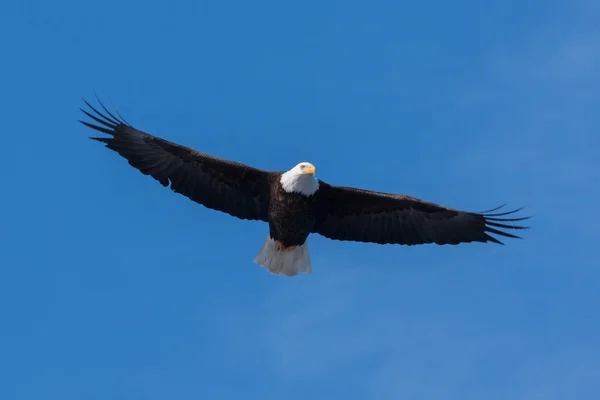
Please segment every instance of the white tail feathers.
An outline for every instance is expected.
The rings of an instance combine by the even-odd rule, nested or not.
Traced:
[[[307,242],[301,245],[289,250],[278,250],[277,242],[269,236],[265,241],[253,262],[266,269],[273,274],[278,275],[294,276],[300,273],[310,273],[312,270]]]

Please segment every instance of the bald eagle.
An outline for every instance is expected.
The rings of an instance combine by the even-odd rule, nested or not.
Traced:
[[[98,124],[78,121],[89,127],[112,137],[90,137],[126,158],[130,165],[167,187],[210,209],[222,211],[240,219],[265,221],[269,226],[269,234],[253,262],[274,274],[290,276],[313,271],[306,240],[312,232],[334,240],[409,245],[434,243],[440,245],[473,242],[490,242],[502,244],[493,234],[510,238],[520,237],[502,230],[526,229],[513,223],[530,217],[510,218],[505,217],[519,210],[492,213],[499,208],[478,213],[454,209],[401,194],[392,194],[332,185],[316,178],[316,167],[308,162],[302,162],[287,171],[266,171],[236,162],[215,157],[152,135],[134,128],[115,109],[118,119],[97,99],[105,114],[99,111],[84,100],[91,112],[79,109]]]

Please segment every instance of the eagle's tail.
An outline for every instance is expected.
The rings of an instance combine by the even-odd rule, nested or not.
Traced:
[[[273,274],[280,275],[293,276],[302,273],[310,273],[312,270],[308,248],[306,241],[304,244],[290,248],[283,248],[280,243],[268,236],[261,248],[258,254],[254,260],[255,263],[266,269]]]

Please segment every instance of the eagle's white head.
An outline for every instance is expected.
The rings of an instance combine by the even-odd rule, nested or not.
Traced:
[[[286,192],[293,193],[293,192],[302,194],[308,196],[313,195],[317,190],[319,186],[319,180],[315,177],[316,169],[314,165],[308,162],[301,162],[288,171],[283,173],[280,180],[283,188]]]

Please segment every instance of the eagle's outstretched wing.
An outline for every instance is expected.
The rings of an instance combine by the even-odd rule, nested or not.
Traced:
[[[527,229],[512,223],[524,220],[530,217],[512,218],[504,217],[520,210],[492,214],[496,209],[480,213],[468,212],[449,208],[404,195],[397,195],[344,187],[333,186],[321,181],[317,194],[319,207],[317,221],[313,232],[331,239],[384,244],[396,244],[413,245],[429,243],[444,244],[458,244],[464,242],[488,242],[503,243],[489,234],[513,238],[519,237],[503,230]]]
[[[246,165],[212,156],[149,134],[135,128],[126,122],[117,112],[118,118],[108,111],[98,99],[106,114],[100,112],[84,100],[92,112],[81,109],[85,114],[97,123],[78,121],[93,129],[110,135],[113,137],[90,137],[105,144],[107,148],[115,151],[128,160],[129,164],[143,173],[152,177],[166,187],[170,184],[172,190],[183,195],[200,204],[212,209],[224,212],[241,219],[258,220],[267,221],[270,183],[274,176],[273,172],[260,170]]]

